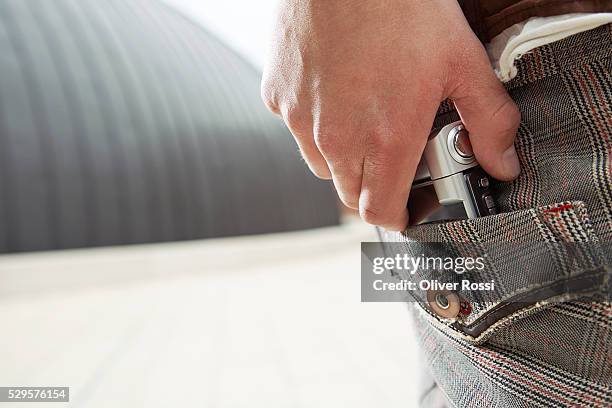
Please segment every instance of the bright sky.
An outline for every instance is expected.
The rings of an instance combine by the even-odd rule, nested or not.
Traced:
[[[163,0],[199,22],[207,29],[222,39],[253,63],[256,67],[261,68],[265,57],[276,8],[279,0]]]

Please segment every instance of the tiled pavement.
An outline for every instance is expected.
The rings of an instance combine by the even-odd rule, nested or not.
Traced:
[[[168,244],[31,254],[0,257],[0,385],[66,385],[71,387],[71,403],[51,403],[50,407],[306,407],[412,407],[418,379],[417,358],[407,307],[401,304],[369,304],[360,302],[359,241],[377,239],[371,228],[355,223],[341,227],[294,233]],[[50,406],[31,403],[14,406]],[[12,404],[0,403],[1,408]]]

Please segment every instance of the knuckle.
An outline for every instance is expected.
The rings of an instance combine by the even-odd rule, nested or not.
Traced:
[[[373,207],[369,206],[365,206],[360,208],[359,212],[361,217],[366,223],[374,225],[380,225],[384,222],[384,218],[381,214],[379,210]]]
[[[520,111],[514,101],[508,97],[504,102],[502,102],[501,106],[494,111],[491,119],[493,123],[497,123],[503,131],[511,132],[516,131],[520,123],[521,119],[521,115]]]
[[[328,155],[335,153],[337,146],[335,139],[330,132],[322,131],[320,129],[315,132],[314,136],[315,144],[317,147],[323,154]]]
[[[354,194],[349,194],[342,192],[338,191],[338,196],[344,205],[350,208],[354,209],[358,209],[359,207],[358,199],[358,195]]]
[[[310,169],[314,176],[321,180],[329,180],[332,178],[331,177],[328,172],[324,172],[322,169],[318,169],[311,166],[309,166]]]
[[[378,158],[384,162],[384,158],[392,157],[398,153],[401,141],[390,132],[384,132],[376,131],[369,134],[367,141],[367,149],[373,158]],[[403,132],[399,131],[396,133],[400,134]]]
[[[268,110],[276,114],[280,113],[279,107],[271,87],[267,81],[262,81],[261,89],[260,90],[261,94],[261,98],[264,104]]]
[[[403,218],[401,214],[406,208],[398,208],[397,204],[394,200],[389,200],[388,197],[380,196],[375,197],[370,196],[365,199],[362,198],[359,209],[361,218],[367,223],[388,228],[402,227],[401,223]]]
[[[329,171],[326,166],[322,163],[312,163],[311,161],[307,160],[306,161],[308,166],[311,172],[318,178],[323,180],[327,180],[331,179],[331,175]]]
[[[343,199],[341,197],[341,200],[346,207],[347,205],[347,207],[355,210],[358,209],[358,204],[357,200]]]
[[[521,113],[517,105],[513,102],[508,106],[510,106],[508,114],[509,120],[513,125],[513,127],[518,127],[521,121]]]
[[[318,179],[328,180],[332,177],[328,167],[326,162],[322,156],[316,152],[315,148],[307,144],[301,144],[297,138],[299,147],[299,152],[309,169]]]
[[[302,113],[296,108],[288,109],[284,115],[284,119],[287,126],[294,134],[298,134],[302,132],[305,128],[306,121]]]
[[[391,144],[388,138],[378,132],[374,132],[369,135],[368,140],[368,146],[371,150],[382,153],[386,152],[391,151]]]

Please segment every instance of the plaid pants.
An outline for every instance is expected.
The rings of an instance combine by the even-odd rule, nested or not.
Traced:
[[[433,384],[421,398],[422,406],[441,406],[440,394],[447,405],[459,407],[612,407],[612,308],[609,300],[612,257],[609,244],[612,236],[612,25],[606,25],[542,47],[525,54],[518,62],[519,74],[506,87],[522,112],[522,120],[515,145],[522,165],[522,174],[514,182],[496,184],[495,195],[501,214],[484,218],[413,227],[401,234],[382,232],[383,241],[455,243],[461,241],[481,243],[494,242],[586,242],[605,246],[599,262],[573,270],[571,275],[585,277],[589,287],[560,297],[528,302],[509,308],[501,300],[491,307],[476,308],[466,320],[451,323],[439,318],[422,302],[415,302],[415,321],[422,351]],[[537,271],[515,269],[503,272],[517,275],[514,280],[525,280],[522,288],[548,289]],[[439,127],[459,119],[451,103],[442,103],[434,127]],[[521,263],[519,253],[515,259],[505,259],[506,264]]]

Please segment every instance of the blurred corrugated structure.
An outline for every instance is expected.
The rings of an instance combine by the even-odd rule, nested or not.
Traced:
[[[5,0],[0,5],[0,252],[11,252],[169,241],[293,230],[339,223],[336,202],[330,185],[314,179],[300,160],[295,144],[281,122],[266,111],[259,98],[259,72],[196,24],[159,2],[147,0],[53,0],[39,1]]]

